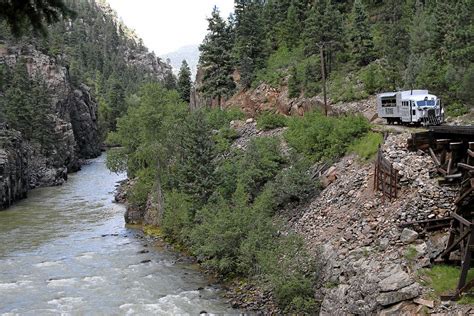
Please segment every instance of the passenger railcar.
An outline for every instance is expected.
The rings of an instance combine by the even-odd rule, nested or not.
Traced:
[[[412,124],[433,125],[438,125],[444,122],[444,110],[438,97],[432,94],[429,94],[428,90],[409,90],[407,91],[392,92],[382,93],[377,96],[377,108],[378,116],[386,119],[388,124]]]

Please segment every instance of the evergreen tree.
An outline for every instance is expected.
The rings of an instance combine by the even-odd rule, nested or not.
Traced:
[[[176,90],[177,88],[177,81],[176,77],[171,71],[167,71],[164,78],[164,87],[169,90]]]
[[[20,130],[27,139],[31,139],[33,132],[32,126],[30,123],[34,120],[33,106],[34,102],[32,94],[30,92],[32,86],[26,66],[25,60],[19,60],[15,66],[11,82],[7,87],[3,98],[0,98],[5,116],[7,121],[13,129]]]
[[[293,0],[288,10],[287,17],[282,27],[281,32],[281,36],[283,43],[290,49],[294,48],[298,43],[299,37],[301,30],[301,25],[298,14],[297,8]]]
[[[205,118],[204,112],[200,111],[196,111],[187,116],[180,132],[180,144],[179,155],[180,159],[174,174],[177,183],[176,187],[181,191],[193,198],[195,210],[204,205],[212,193],[215,185],[215,179],[214,174],[215,164],[214,160],[215,156],[215,145],[212,136],[212,130]]]
[[[265,58],[265,37],[263,21],[263,3],[259,0],[235,0],[235,40],[234,51],[240,73],[240,83],[245,88],[249,88],[255,76],[255,71],[263,67]]]
[[[350,32],[349,36],[350,38],[351,52],[354,59],[359,65],[364,66],[370,63],[373,59],[373,48],[374,46],[371,33],[370,26],[365,8],[361,0],[355,0],[353,6],[351,17],[350,26]]]
[[[322,48],[325,68],[326,76],[331,72],[332,66],[332,56],[334,51],[343,48],[343,39],[344,37],[342,25],[342,17],[340,13],[333,4],[331,0],[320,0],[313,5],[305,22],[305,28],[303,36],[305,53],[309,56],[314,55],[319,55]]]
[[[319,44],[328,47],[328,50],[334,49],[341,46],[343,38],[342,18],[340,12],[336,9],[331,0],[319,0],[312,7],[305,22],[304,39],[305,47],[305,51],[308,55],[319,54]]]
[[[407,27],[408,29],[409,22],[404,19],[404,2],[396,0],[388,0],[384,6],[384,10],[382,16],[384,22],[383,25],[383,35],[384,39],[383,44],[383,56],[387,59],[389,80],[391,84],[390,88],[395,89],[403,86],[401,72],[401,70],[406,68],[406,64],[408,59],[409,41]]]
[[[289,96],[290,98],[294,98],[298,97],[301,91],[301,84],[300,80],[298,76],[297,68],[294,66],[291,67],[290,75],[288,83],[288,88]]]
[[[15,36],[19,36],[24,32],[23,28],[27,24],[31,25],[34,31],[39,33],[46,34],[46,29],[45,24],[51,24],[60,20],[61,17],[71,17],[75,15],[75,13],[67,7],[63,0],[15,0],[13,1],[0,1],[0,21],[4,19],[10,27],[11,31]]]
[[[191,87],[191,73],[190,69],[186,60],[183,60],[182,63],[178,76],[178,78],[177,89],[179,93],[181,98],[186,102],[189,103],[190,101]]]
[[[218,9],[215,6],[209,19],[208,17],[208,33],[199,48],[201,53],[199,62],[204,72],[204,76],[201,90],[205,96],[217,99],[218,106],[221,106],[223,98],[229,96],[235,88],[235,84],[232,78],[233,66],[231,52],[232,48],[231,33],[226,23],[221,17]]]
[[[22,132],[23,137],[28,140],[35,141],[42,145],[44,150],[49,150],[55,143],[54,121],[51,116],[52,112],[50,92],[42,78],[38,76],[32,79],[27,71],[25,60],[21,60],[16,63],[12,78],[5,90],[4,98],[0,98],[0,105],[6,120],[12,128]]]

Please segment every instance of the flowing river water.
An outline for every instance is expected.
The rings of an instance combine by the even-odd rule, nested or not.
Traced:
[[[85,315],[161,314],[165,315],[184,314],[198,315],[202,311],[221,314],[236,314],[237,310],[232,310],[220,296],[220,290],[210,284],[209,280],[192,265],[179,262],[177,255],[160,247],[136,230],[125,227],[123,217],[125,206],[113,203],[113,192],[117,181],[125,176],[111,173],[106,169],[103,156],[93,160],[78,173],[70,175],[68,182],[60,187],[38,189],[29,193],[29,197],[5,211],[0,212],[0,315],[55,315],[60,314]]]

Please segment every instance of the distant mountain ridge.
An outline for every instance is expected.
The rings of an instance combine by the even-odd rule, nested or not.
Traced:
[[[186,60],[191,70],[192,75],[192,79],[194,80],[197,72],[197,67],[199,60],[199,47],[198,43],[193,45],[187,45],[180,48],[173,52],[168,53],[160,56],[165,61],[169,60],[170,64],[173,68],[173,73],[177,75],[181,66],[183,60]]]

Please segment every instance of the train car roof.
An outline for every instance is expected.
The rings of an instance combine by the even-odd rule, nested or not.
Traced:
[[[376,96],[378,97],[395,97],[397,93],[398,92],[384,92],[386,93],[381,93]]]
[[[408,90],[404,91],[400,91],[402,98],[408,98],[414,96],[421,95],[425,95],[423,96],[429,95],[429,91],[427,90]]]

